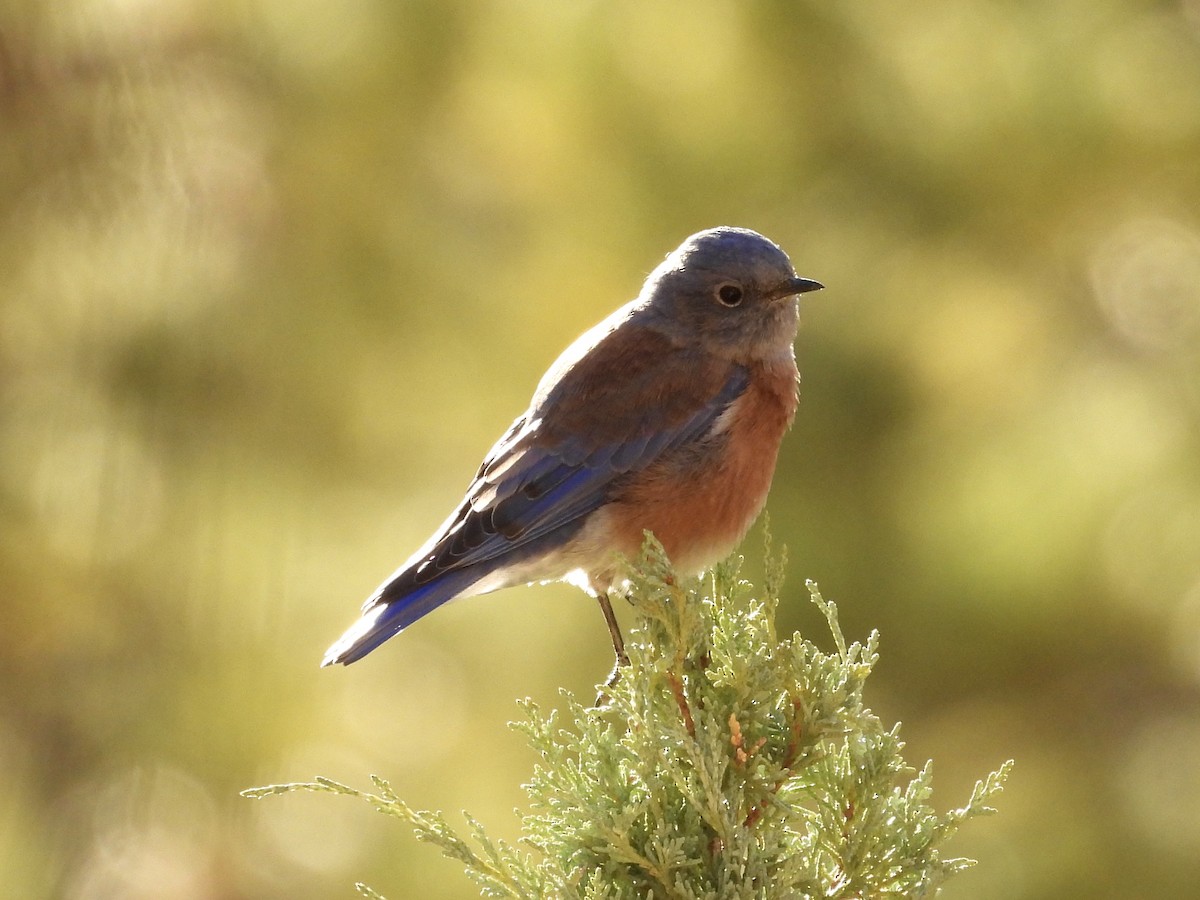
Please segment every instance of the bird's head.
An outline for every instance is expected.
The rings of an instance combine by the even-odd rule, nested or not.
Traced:
[[[773,242],[753,230],[723,226],[692,234],[649,275],[639,297],[639,304],[652,314],[656,327],[680,341],[697,341],[706,349],[741,361],[768,358],[789,352],[798,324],[798,294],[822,288],[821,283],[797,275],[787,255]]]

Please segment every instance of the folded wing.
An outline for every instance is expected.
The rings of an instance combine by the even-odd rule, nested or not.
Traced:
[[[624,480],[671,452],[705,438],[720,415],[748,386],[748,372],[740,366],[676,346],[655,330],[627,328],[607,334],[573,362],[560,360],[558,381],[540,388],[529,410],[517,419],[484,460],[461,505],[432,537],[364,604],[363,617],[328,651],[323,665],[353,662],[429,612],[488,577],[543,556],[564,545]],[[553,578],[566,573],[547,573],[542,577]]]

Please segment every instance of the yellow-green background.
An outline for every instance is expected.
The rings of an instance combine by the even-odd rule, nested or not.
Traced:
[[[345,799],[301,795],[255,803],[236,796],[244,787],[323,774],[360,784],[378,771],[415,805],[469,811],[509,838],[533,758],[505,725],[521,695],[552,705],[561,686],[586,697],[610,665],[606,634],[593,604],[568,586],[518,589],[446,607],[351,669],[318,670],[317,661],[368,592],[442,521],[484,453],[564,345],[636,291],[644,274],[688,233],[724,222],[763,230],[828,290],[804,299],[802,409],[784,446],[769,509],[792,562],[785,626],[822,633],[801,586],[811,576],[838,603],[851,638],[881,628],[883,654],[868,699],[886,721],[903,720],[911,762],[935,759],[936,802],[946,809],[1005,757],[1019,761],[998,817],[970,824],[956,848],[983,861],[945,890],[947,899],[1183,897],[1200,882],[1200,3],[1123,0],[770,2],[298,0],[208,3],[197,0],[9,0],[0,16],[0,894],[25,898],[350,898],[358,878],[397,898],[471,898],[472,884],[403,827]]]

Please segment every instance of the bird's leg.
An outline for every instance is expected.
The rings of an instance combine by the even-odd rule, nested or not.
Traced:
[[[621,669],[629,664],[629,659],[624,646],[624,640],[619,625],[615,616],[607,592],[597,593],[597,599],[609,630],[615,654],[615,662],[614,667],[605,684],[605,688],[611,688],[617,684],[621,676]],[[607,693],[602,691],[597,697],[596,706],[600,706],[607,702],[608,698]]]

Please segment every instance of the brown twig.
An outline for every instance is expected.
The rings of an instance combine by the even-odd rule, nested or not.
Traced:
[[[668,673],[668,678],[674,697],[679,708],[689,736],[694,739],[696,735],[694,721],[682,684],[673,670]]]
[[[795,696],[792,700],[792,719],[789,740],[782,763],[783,772],[769,792],[767,797],[753,805],[743,823],[746,828],[752,828],[762,817],[769,799],[777,793],[790,774],[798,754],[803,730],[803,701]],[[735,751],[739,759],[744,752],[741,748],[740,724],[735,732],[739,742],[735,744]],[[737,719],[731,716],[731,730],[737,723]],[[757,751],[762,745],[761,739],[751,752]]]

